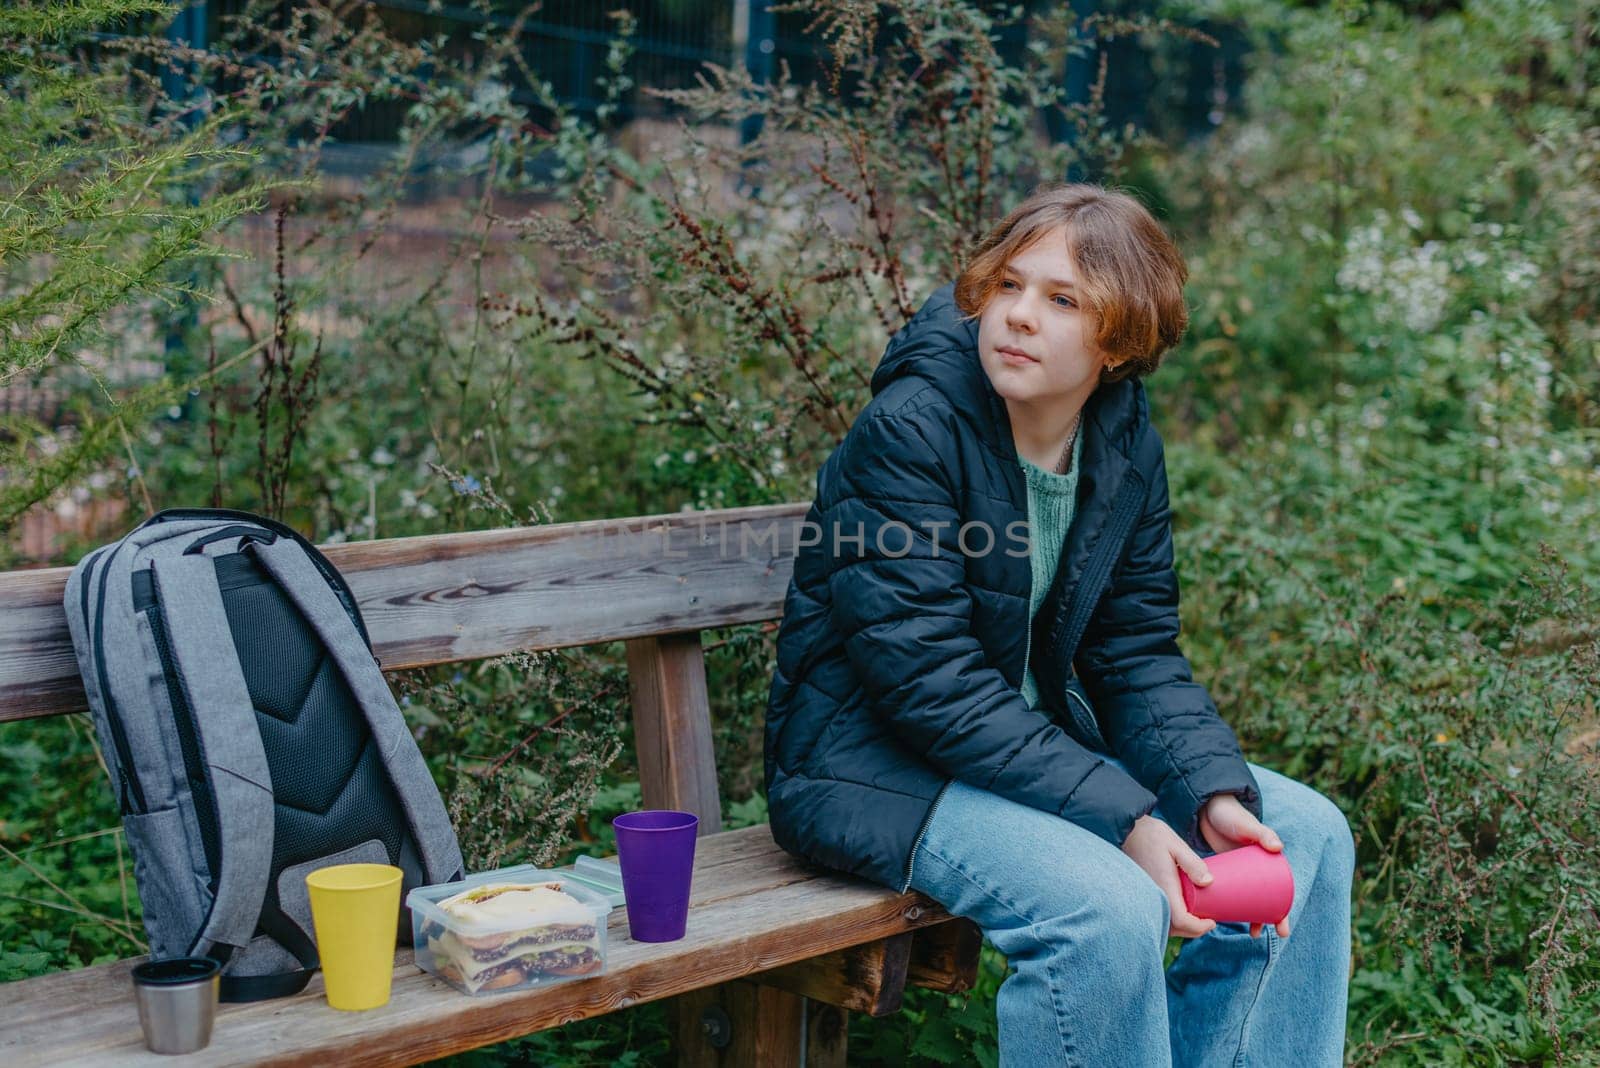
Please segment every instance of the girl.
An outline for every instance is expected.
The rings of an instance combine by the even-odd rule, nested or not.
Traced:
[[[768,713],[765,760],[772,833],[789,852],[902,891],[916,889],[979,925],[1011,966],[997,1000],[1002,1065],[1337,1065],[1342,1063],[1354,849],[1347,823],[1331,801],[1295,781],[1248,762],[1178,647],[1178,599],[1162,441],[1150,422],[1143,382],[1186,328],[1184,260],[1165,233],[1136,199],[1094,185],[1043,187],[994,227],[955,284],[941,288],[891,341],[871,381],[873,398],[821,470],[785,605]],[[1185,910],[1177,871],[1210,882],[1203,855],[1254,842],[1287,856],[1296,881],[1292,911],[1274,930],[1201,920]],[[1190,939],[1163,974],[1168,936]]]

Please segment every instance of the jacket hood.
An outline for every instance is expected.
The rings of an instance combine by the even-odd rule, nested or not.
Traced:
[[[953,281],[935,291],[907,324],[891,338],[869,384],[874,397],[899,378],[918,377],[934,385],[975,428],[982,440],[996,453],[1013,462],[1017,460],[1008,411],[983,368],[978,354],[978,319],[963,319],[955,302]],[[1144,388],[1140,380],[1130,378],[1098,386],[1086,402],[1084,417],[1086,447],[1091,436],[1099,437],[1105,447],[1131,457],[1138,429],[1146,420]]]

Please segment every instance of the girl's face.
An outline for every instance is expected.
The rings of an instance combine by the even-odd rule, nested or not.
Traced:
[[[998,395],[1014,404],[1048,409],[1060,403],[1085,400],[1097,384],[1106,358],[1094,346],[1095,318],[1080,307],[1064,229],[1055,228],[1012,257],[1005,268],[1000,287],[981,312],[978,344],[981,363]]]

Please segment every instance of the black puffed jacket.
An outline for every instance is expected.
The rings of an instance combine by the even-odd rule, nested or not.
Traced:
[[[948,283],[892,338],[871,380],[872,399],[820,470],[785,602],[766,720],[765,771],[772,833],[780,845],[803,858],[898,889],[908,886],[915,846],[944,786],[953,778],[1067,819],[1120,846],[1138,817],[1156,808],[1198,849],[1198,809],[1215,793],[1233,793],[1259,818],[1260,794],[1234,737],[1178,647],[1178,601],[1163,443],[1149,421],[1144,386],[1136,378],[1097,386],[1084,409],[1077,507],[1053,585],[1029,628],[1031,567],[1026,548],[1027,495],[1006,408],[978,361],[976,320],[961,322]],[[1026,657],[1040,688],[1040,708],[1031,710],[1019,691]],[[1131,776],[1104,761],[1112,752],[1132,770]]]

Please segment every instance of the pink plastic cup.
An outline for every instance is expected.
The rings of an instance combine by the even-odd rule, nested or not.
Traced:
[[[1211,884],[1198,888],[1183,871],[1179,872],[1185,906],[1192,915],[1221,922],[1276,924],[1288,915],[1293,901],[1294,881],[1287,859],[1282,853],[1271,852],[1254,843],[1204,858],[1213,878]]]

